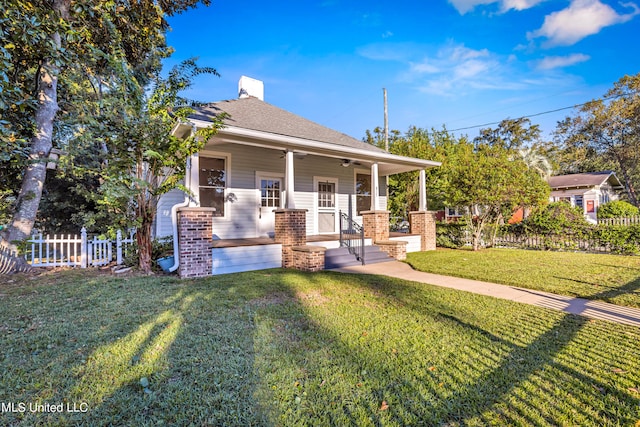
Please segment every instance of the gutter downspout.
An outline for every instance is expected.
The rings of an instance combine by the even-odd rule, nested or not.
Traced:
[[[168,269],[168,273],[173,273],[178,269],[180,264],[179,257],[178,227],[177,214],[178,209],[189,205],[191,197],[185,192],[185,198],[183,202],[172,206],[171,211],[171,215],[173,234],[173,240],[174,262],[173,266]],[[191,187],[191,156],[187,160],[185,175],[185,186],[188,191]]]

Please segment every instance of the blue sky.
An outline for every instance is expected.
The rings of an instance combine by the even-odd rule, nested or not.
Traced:
[[[366,130],[383,125],[383,87],[388,91],[389,127],[404,132],[411,126],[440,129],[444,125],[451,130],[474,127],[456,132],[475,137],[480,129],[475,126],[568,107],[601,97],[621,76],[640,73],[640,1],[578,0],[473,0],[385,1],[339,0],[277,1],[215,0],[209,8],[203,6],[168,20],[172,28],[167,41],[176,51],[165,65],[170,66],[183,59],[198,56],[200,65],[216,67],[222,77],[202,76],[186,95],[203,102],[237,98],[237,82],[242,74],[265,83],[265,101],[361,140]],[[544,137],[554,130],[557,121],[572,113],[570,109],[531,118],[532,122],[541,125]]]

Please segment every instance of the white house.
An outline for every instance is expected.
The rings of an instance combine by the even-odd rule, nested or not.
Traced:
[[[175,235],[176,220],[172,216],[172,206],[214,208],[212,239],[217,240],[263,238],[273,238],[275,209],[306,209],[306,234],[310,236],[335,234],[339,232],[339,211],[345,213],[362,225],[362,211],[386,211],[387,193],[385,176],[410,171],[421,171],[421,210],[427,210],[423,170],[440,165],[435,161],[398,156],[264,102],[262,82],[242,76],[239,83],[239,99],[217,102],[197,109],[188,122],[177,125],[174,130],[174,136],[185,137],[195,129],[209,126],[216,115],[226,113],[225,125],[205,146],[203,150],[191,158],[185,182],[194,196],[188,197],[177,189],[161,197],[155,228],[156,236]]]
[[[597,222],[597,213],[599,206],[610,201],[617,200],[619,195],[616,193],[624,188],[614,172],[610,171],[600,171],[565,175],[553,176],[549,178],[548,182],[551,188],[550,201],[555,202],[560,201],[564,201],[582,209],[587,219],[591,222]]]

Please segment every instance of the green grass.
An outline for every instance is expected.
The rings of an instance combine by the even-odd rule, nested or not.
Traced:
[[[273,270],[186,281],[168,277],[132,277],[126,279],[77,271],[10,278],[13,282],[0,287],[0,402],[86,405],[86,413],[1,413],[0,425],[321,425],[437,425],[456,426],[503,425],[635,425],[640,419],[640,330],[482,296],[383,277]],[[139,382],[148,379],[147,391]]]
[[[603,301],[630,307],[640,307],[640,257],[630,256],[543,251],[533,251],[514,249],[488,249],[475,252],[468,250],[439,249],[436,251],[413,253],[408,254],[407,261],[414,269],[427,272],[491,282],[571,296]]]

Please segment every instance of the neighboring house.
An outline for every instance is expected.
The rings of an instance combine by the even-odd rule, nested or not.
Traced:
[[[424,185],[424,169],[439,166],[438,162],[394,155],[364,142],[318,124],[269,104],[263,100],[263,83],[243,76],[239,82],[239,99],[217,102],[197,109],[188,122],[177,125],[174,130],[174,136],[185,137],[195,129],[209,126],[216,115],[226,112],[225,126],[209,141],[201,152],[192,157],[185,181],[192,194],[186,202],[184,192],[175,189],[163,196],[160,202],[155,227],[156,237],[171,235],[176,230],[171,215],[171,207],[175,205],[214,208],[212,240],[266,238],[274,237],[275,209],[306,210],[306,234],[310,236],[335,234],[339,232],[340,210],[362,225],[362,211],[387,210],[386,176],[399,173],[420,170]],[[421,209],[426,211],[426,194],[422,184]]]
[[[591,222],[597,222],[597,213],[599,206],[610,201],[617,200],[618,196],[617,192],[623,189],[623,186],[613,171],[601,171],[599,172],[593,172],[554,176],[547,179],[551,189],[550,201],[555,202],[560,201],[564,201],[582,209],[587,219]]]
[[[443,209],[435,212],[436,221],[452,222],[456,222],[463,218],[468,209],[464,208],[460,208],[446,207]]]

